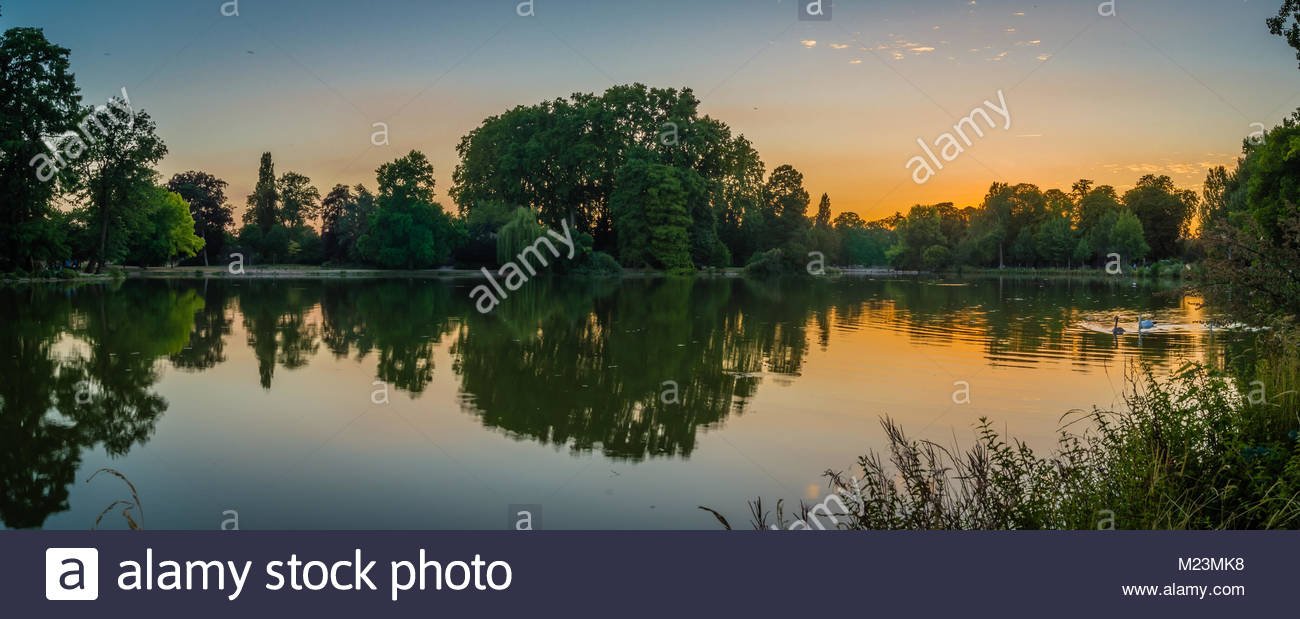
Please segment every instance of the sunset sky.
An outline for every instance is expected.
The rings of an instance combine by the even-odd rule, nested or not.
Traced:
[[[125,86],[134,105],[151,113],[171,151],[160,167],[164,177],[188,169],[206,170],[230,182],[228,196],[240,212],[255,180],[259,153],[271,150],[278,170],[305,173],[323,193],[337,182],[374,184],[374,168],[414,148],[430,155],[444,206],[460,138],[486,117],[514,106],[630,82],[694,89],[704,113],[724,121],[753,142],[770,170],[787,162],[803,172],[809,193],[829,192],[835,211],[853,210],[871,219],[920,203],[976,204],[993,180],[1065,188],[1081,176],[1124,189],[1145,173],[1169,174],[1181,186],[1199,189],[1207,167],[1231,162],[1257,122],[1271,128],[1300,104],[1300,74],[1293,51],[1264,25],[1281,0],[1116,0],[1114,17],[1102,17],[1094,0],[1004,2],[995,0],[841,0],[828,21],[797,21],[795,0],[701,1],[534,0],[532,17],[516,16],[517,0],[445,2],[239,0],[239,17],[222,17],[222,0],[2,1],[1,27],[41,26],[50,40],[68,48],[86,104],[101,104]],[[923,186],[915,184],[905,164],[937,136],[1002,90],[1013,126],[989,130]],[[369,144],[375,121],[390,125],[390,146]]]

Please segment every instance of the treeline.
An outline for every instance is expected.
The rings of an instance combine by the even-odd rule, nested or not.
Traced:
[[[1144,260],[1193,257],[1200,249],[1187,235],[1200,200],[1194,191],[1177,189],[1168,176],[1145,175],[1138,180],[1134,188],[1121,194],[1109,185],[1096,186],[1087,178],[1074,183],[1069,194],[1056,188],[1044,191],[1031,184],[994,183],[979,207],[956,208],[952,203],[912,206],[907,215],[897,214],[885,222],[894,234],[884,252],[888,264],[900,268],[937,270],[964,265],[982,267],[1073,267],[1104,264],[1117,254],[1120,264],[1131,265]]]
[[[68,66],[68,50],[49,43],[38,28],[12,28],[0,39],[0,69],[3,73],[0,180],[5,202],[0,219],[0,271],[57,272],[67,265],[98,272],[107,264],[225,263],[234,253],[247,263],[358,265],[405,269],[502,264],[548,228],[572,228],[581,255],[556,267],[561,272],[617,273],[622,266],[688,274],[704,267],[746,266],[751,274],[805,273],[815,251],[824,263],[938,270],[959,266],[1071,267],[1103,264],[1114,253],[1126,264],[1171,258],[1195,261],[1207,252],[1203,238],[1189,233],[1198,212],[1203,231],[1241,211],[1282,213],[1286,202],[1259,205],[1243,172],[1212,171],[1202,195],[1175,187],[1169,176],[1144,176],[1126,193],[1082,179],[1068,191],[995,182],[979,206],[924,205],[872,222],[846,211],[832,218],[830,197],[823,193],[814,212],[801,172],[786,164],[769,171],[750,142],[718,120],[700,114],[691,89],[664,89],[635,84],[515,108],[488,118],[460,140],[451,190],[454,210],[435,202],[433,166],[417,150],[377,168],[374,193],[362,185],[336,185],[323,195],[307,176],[290,170],[277,176],[271,153],[262,153],[254,190],[237,227],[225,181],[203,171],[182,172],[161,185],[154,167],[168,151],[146,112],[132,108],[126,93],[95,109],[84,105]],[[1285,167],[1270,149],[1246,145],[1255,158]]]
[[[157,173],[152,168],[168,152],[147,112],[132,108],[127,91],[98,107],[84,105],[69,67],[68,50],[49,43],[39,28],[11,28],[0,40],[0,145],[0,271],[56,270],[76,259],[97,272],[110,262],[155,263],[193,254],[204,245],[196,235],[189,205],[178,195],[156,184]],[[71,204],[66,210],[56,207],[59,201]]]

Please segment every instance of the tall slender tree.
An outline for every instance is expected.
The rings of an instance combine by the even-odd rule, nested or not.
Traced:
[[[248,196],[246,210],[243,217],[245,224],[252,224],[260,228],[263,235],[269,232],[270,228],[278,222],[278,211],[279,197],[271,152],[264,152],[261,156],[258,175],[258,180],[253,193]]]
[[[830,200],[827,193],[823,193],[820,199],[817,213],[815,217],[814,224],[818,229],[829,229],[831,222]]]

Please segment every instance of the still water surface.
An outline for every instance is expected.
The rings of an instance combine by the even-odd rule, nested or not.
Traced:
[[[765,285],[736,279],[534,280],[485,317],[468,300],[473,280],[139,280],[75,287],[35,285],[0,289],[0,523],[7,527],[89,528],[104,507],[131,494],[115,477],[86,478],[104,466],[123,472],[136,487],[149,529],[214,529],[235,510],[243,529],[491,529],[507,527],[508,504],[540,504],[543,528],[624,529],[717,528],[715,518],[695,506],[712,506],[743,527],[749,498],[820,499],[826,492],[822,471],[852,467],[857,456],[882,445],[879,418],[889,414],[915,437],[968,445],[981,415],[1037,447],[1050,447],[1063,412],[1117,405],[1132,361],[1167,370],[1208,355],[1232,339],[1202,331],[1197,300],[1160,287],[1117,282],[992,278],[960,280],[844,278]],[[1142,336],[1108,334],[1115,315],[1132,331],[1139,315],[1156,320],[1161,331]],[[104,528],[124,528],[122,517],[108,514]]]

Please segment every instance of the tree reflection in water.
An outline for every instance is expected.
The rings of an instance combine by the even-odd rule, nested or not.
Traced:
[[[948,346],[964,342],[978,349],[988,364],[1029,367],[1053,358],[1084,368],[1123,354],[1111,338],[1078,333],[1074,328],[1081,315],[1112,313],[1119,298],[1145,314],[1178,306],[1179,298],[1125,292],[1108,283],[983,280],[957,285],[908,280],[796,280],[763,284],[735,278],[590,280],[536,278],[487,316],[475,311],[466,294],[473,281],[428,279],[272,280],[225,278],[206,280],[135,280],[74,286],[34,285],[0,288],[0,313],[6,326],[0,334],[0,519],[8,527],[40,527],[51,514],[68,509],[69,490],[87,449],[101,448],[115,458],[148,441],[169,403],[155,392],[165,362],[182,372],[203,373],[226,362],[239,334],[255,360],[258,386],[273,390],[277,370],[298,371],[324,355],[374,367],[375,379],[418,397],[434,379],[438,354],[449,354],[460,408],[488,427],[516,438],[621,460],[691,456],[699,433],[746,411],[762,380],[794,381],[803,373],[811,345],[833,347],[836,333],[879,328],[902,333],[915,345]],[[1123,344],[1144,360],[1164,360],[1187,352],[1185,338],[1148,338]]]

